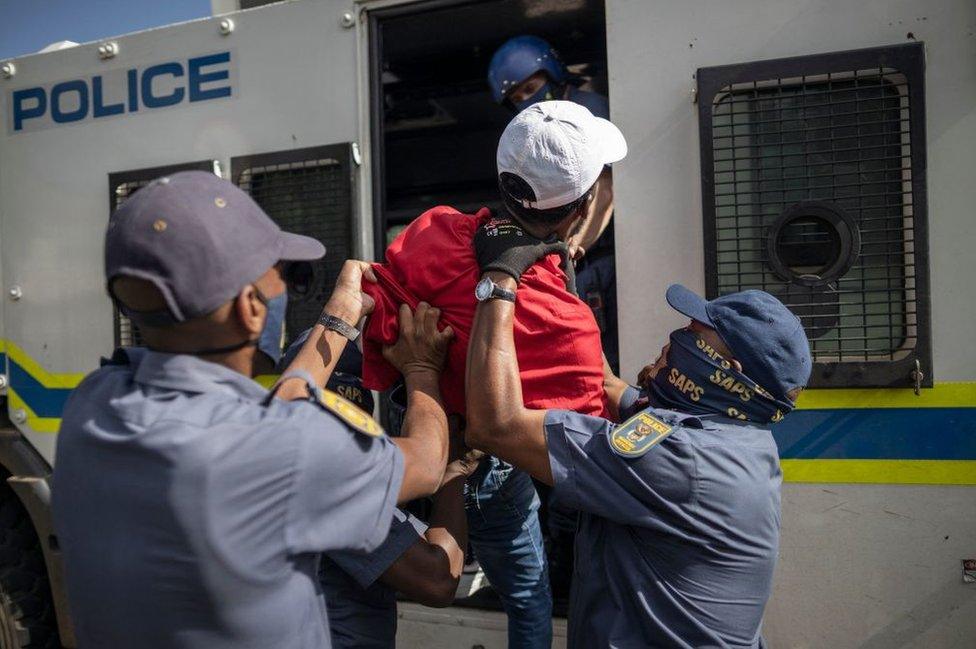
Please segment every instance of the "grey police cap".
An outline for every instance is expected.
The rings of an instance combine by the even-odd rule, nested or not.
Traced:
[[[325,255],[325,247],[315,239],[282,231],[247,194],[229,182],[205,171],[186,171],[157,179],[134,194],[111,216],[105,240],[105,273],[109,293],[114,297],[111,282],[122,275],[150,281],[162,294],[168,307],[167,312],[134,312],[122,309],[138,323],[156,325],[186,321],[209,313],[231,299],[280,261],[315,260]]]

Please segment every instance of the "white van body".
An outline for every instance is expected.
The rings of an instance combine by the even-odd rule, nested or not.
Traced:
[[[114,315],[102,281],[103,231],[111,208],[109,174],[191,163],[229,177],[238,157],[339,144],[349,150],[351,255],[372,259],[375,255],[371,19],[373,13],[412,6],[423,12],[429,3],[417,0],[299,0],[227,14],[11,60],[0,86],[0,274],[0,324],[9,425],[5,437],[28,442],[15,453],[37,453],[30,470],[0,454],[9,473],[29,486],[14,487],[40,530],[50,529],[41,511],[47,494],[43,465],[52,466],[60,411],[67,393],[114,348]],[[834,417],[822,435],[857,438],[867,412],[916,414],[940,411],[939,420],[976,434],[976,292],[976,231],[971,224],[976,195],[976,4],[969,0],[923,3],[904,0],[742,0],[738,2],[606,0],[607,59],[612,117],[629,141],[629,158],[614,166],[616,245],[622,376],[632,378],[682,322],[662,301],[667,286],[678,281],[699,292],[706,288],[699,110],[695,76],[698,68],[924,41],[928,219],[928,262],[931,280],[932,363],[918,397],[910,387],[808,389],[799,406]],[[976,455],[971,441],[942,454],[876,450],[839,456],[825,440],[823,458],[815,450],[783,455],[782,551],[763,633],[771,647],[819,648],[970,647],[976,637],[976,584],[963,582],[963,560],[976,559]],[[437,611],[402,603],[399,642],[405,647],[502,647],[505,641],[503,614],[458,608]],[[940,425],[914,430],[920,449],[951,432]],[[40,531],[55,590],[60,589],[55,550]],[[557,643],[565,643],[564,622],[557,619]],[[71,644],[61,606],[62,641]]]

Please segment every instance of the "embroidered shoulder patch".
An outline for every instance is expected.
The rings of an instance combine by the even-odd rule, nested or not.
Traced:
[[[317,393],[317,401],[325,409],[332,413],[355,431],[374,437],[382,436],[384,432],[380,425],[370,416],[353,403],[336,393],[326,389],[319,389]]]
[[[645,411],[638,413],[615,428],[608,438],[612,450],[617,454],[626,458],[635,458],[640,457],[673,432],[673,427]]]

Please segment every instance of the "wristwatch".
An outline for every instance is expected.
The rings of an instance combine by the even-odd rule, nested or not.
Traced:
[[[475,297],[480,302],[484,302],[496,298],[506,300],[514,303],[516,299],[515,292],[503,288],[497,284],[488,277],[483,277],[477,284],[475,290]]]
[[[340,334],[351,341],[355,341],[360,336],[360,331],[354,326],[339,318],[331,315],[324,315],[317,321],[327,329]]]

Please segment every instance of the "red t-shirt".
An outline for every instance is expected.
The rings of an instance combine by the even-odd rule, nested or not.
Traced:
[[[476,228],[491,215],[486,207],[473,216],[442,205],[429,210],[412,222],[387,248],[386,263],[374,265],[379,284],[364,283],[364,289],[377,303],[364,333],[364,386],[378,390],[388,389],[400,374],[382,358],[381,347],[395,342],[398,336],[397,310],[402,302],[414,307],[421,300],[441,309],[441,323],[451,325],[455,333],[441,382],[442,395],[449,413],[465,413],[464,383],[467,348],[477,303],[473,293],[480,275],[472,243]],[[524,405],[533,409],[565,409],[596,416],[606,416],[602,353],[599,328],[588,306],[566,290],[559,254],[552,254],[526,271],[520,280],[515,310],[514,337],[522,382]]]

